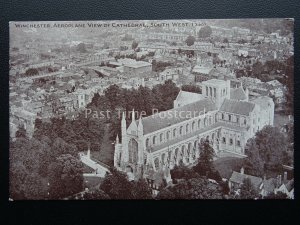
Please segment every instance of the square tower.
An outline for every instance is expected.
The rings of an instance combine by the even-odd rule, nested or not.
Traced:
[[[225,98],[226,99],[230,99],[230,80],[224,81],[225,80],[212,79],[210,80],[208,80],[201,83],[202,89],[202,93],[203,97],[210,98],[216,105],[218,109],[220,108]]]

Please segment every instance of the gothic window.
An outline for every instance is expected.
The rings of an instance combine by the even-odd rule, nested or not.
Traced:
[[[153,145],[157,144],[156,143],[156,136],[153,136]]]
[[[213,88],[209,87],[210,93],[211,98],[212,96],[212,89]]]
[[[226,142],[226,138],[224,137],[223,136],[222,140],[225,145]]]
[[[224,120],[224,114],[222,112],[222,120]]]
[[[206,96],[208,96],[208,87],[206,87]]]
[[[214,88],[214,96],[216,99],[216,88]]]
[[[246,118],[244,118],[244,125],[248,124],[247,123]]]
[[[234,144],[233,143],[233,139],[231,137],[230,139],[230,145]]]
[[[180,128],[180,133],[179,131],[180,135],[182,135],[183,129],[182,125]]]
[[[196,130],[195,129],[195,121],[193,121],[192,126],[192,131]]]
[[[237,142],[237,146],[241,146],[239,139]]]
[[[213,124],[212,123],[212,119],[213,118],[209,117],[209,125]]]
[[[198,123],[198,127],[200,130],[201,126],[201,120],[199,118]]]
[[[149,147],[149,138],[147,138],[146,141],[146,148]]]
[[[176,137],[176,129],[173,129],[173,137]]]
[[[130,139],[129,143],[128,144],[129,159],[129,163],[137,164],[138,158],[138,144],[136,140],[134,139]]]
[[[204,126],[207,126],[207,118],[205,116],[204,121]]]
[[[239,123],[239,117],[236,117],[236,122]]]
[[[228,118],[230,122],[231,120],[231,115],[228,115]]]
[[[190,132],[189,131],[189,124],[187,124],[186,127],[186,133]]]
[[[160,137],[160,142],[163,142],[163,134],[161,132]]]

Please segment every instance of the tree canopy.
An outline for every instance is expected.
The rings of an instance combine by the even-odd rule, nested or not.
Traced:
[[[205,27],[201,27],[198,33],[198,37],[201,38],[207,38],[211,36],[212,32],[212,30],[210,26],[203,26]]]

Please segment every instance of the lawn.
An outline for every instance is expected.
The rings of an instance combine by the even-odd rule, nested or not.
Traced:
[[[214,161],[214,165],[216,169],[217,169],[223,179],[224,178],[229,179],[233,171],[235,171],[239,172],[241,167],[242,167],[243,160],[242,158],[230,157],[222,157],[224,158],[220,158]]]

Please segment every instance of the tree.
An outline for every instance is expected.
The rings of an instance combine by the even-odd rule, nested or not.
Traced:
[[[164,189],[158,194],[157,198],[160,199],[222,199],[222,192],[220,186],[216,184],[210,183],[207,179],[203,177],[198,177],[200,178],[194,178],[180,181],[178,185],[168,187]]]
[[[76,48],[76,50],[80,52],[80,53],[84,53],[87,52],[86,47],[84,43],[79,43]]]
[[[214,170],[213,162],[213,158],[215,155],[214,149],[210,146],[210,144],[208,140],[206,140],[199,144],[200,157],[199,157],[197,165],[193,168],[199,175],[203,176],[207,176],[210,172]]]
[[[201,28],[200,29],[198,33],[198,37],[201,38],[207,38],[211,36],[212,32],[212,30],[210,26],[205,26]]]
[[[288,199],[288,197],[285,193],[278,191],[276,194],[273,192],[266,196],[265,199]]]
[[[200,87],[195,85],[182,85],[181,89],[182,91],[186,91],[190,92],[197,93],[201,94],[202,93]]]
[[[27,69],[25,73],[27,77],[28,76],[32,76],[37,75],[39,74],[38,70],[34,68],[29,68],[31,69]]]
[[[86,191],[85,191],[74,195],[67,199],[70,200],[106,200],[110,199],[108,195],[103,191],[99,189],[94,189]]]
[[[111,170],[111,173],[106,175],[103,181],[100,186],[100,189],[104,191],[111,199],[134,199],[134,196],[132,192],[133,187],[133,183],[129,181],[128,182],[127,176],[125,173],[117,171],[115,168]]]
[[[185,41],[188,46],[192,46],[194,44],[195,40],[196,40],[194,36],[189,35],[186,40],[187,41]]]
[[[248,178],[245,178],[242,185],[241,186],[240,190],[240,194],[239,198],[244,199],[254,199],[259,197],[257,190],[255,188],[251,182],[252,181]]]
[[[73,156],[69,154],[63,154],[57,158],[57,160],[49,165],[48,173],[49,175],[49,184],[50,184],[49,188],[50,198],[53,199],[59,199],[70,196],[83,190],[83,165],[81,161]]]
[[[159,200],[166,199],[176,199],[175,195],[169,188],[165,188],[161,190],[158,194],[155,199]]]
[[[172,180],[177,179],[189,179],[197,177],[199,177],[199,173],[198,175],[194,170],[187,167],[182,164],[184,163],[180,163],[180,165],[175,165],[175,166],[170,172]]]
[[[152,199],[152,192],[148,184],[145,179],[140,179],[136,182],[134,182],[132,191],[133,193],[133,198],[136,199]]]
[[[263,171],[269,170],[267,171],[281,172],[281,169],[284,158],[284,154],[288,151],[288,140],[283,133],[279,132],[281,131],[275,127],[269,126],[265,126],[262,130],[258,131],[254,139],[249,139],[246,145],[246,153],[248,156],[246,160],[247,165],[250,165],[250,169],[254,171],[258,171],[259,175],[262,175],[262,167],[264,168]]]
[[[133,41],[132,44],[132,49],[136,49],[137,48],[139,43],[135,41]]]

